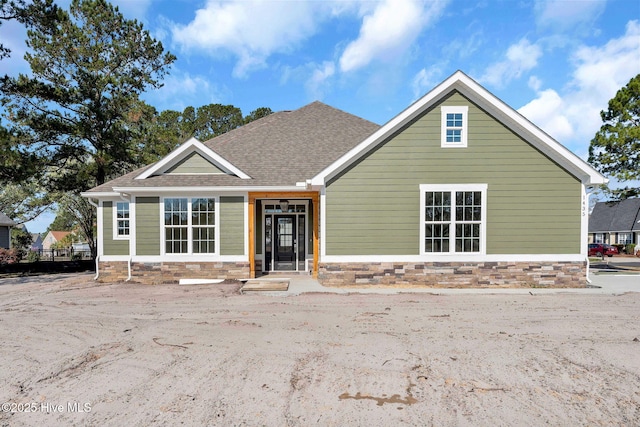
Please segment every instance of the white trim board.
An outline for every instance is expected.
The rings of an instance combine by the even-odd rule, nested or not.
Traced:
[[[136,180],[145,179],[155,174],[161,173],[169,169],[190,154],[196,152],[215,165],[226,172],[237,176],[242,179],[251,179],[251,177],[198,140],[192,137],[176,149],[152,166],[147,169],[135,178]]]
[[[484,255],[462,254],[445,254],[441,255],[431,255],[427,256],[417,255],[323,255],[319,261],[321,263],[371,263],[375,262],[404,263],[425,263],[467,262],[471,263],[488,262],[586,262],[586,256],[579,254],[498,254]]]

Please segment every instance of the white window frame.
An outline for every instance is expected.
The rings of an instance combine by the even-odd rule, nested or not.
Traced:
[[[120,201],[113,201],[112,204],[112,214],[113,226],[112,225],[113,232],[113,240],[129,240],[131,235],[132,229],[131,206],[130,202]],[[129,235],[124,235],[119,234],[118,222],[125,220],[129,222],[128,230],[129,228]],[[126,219],[120,220],[118,218],[118,205],[126,205],[126,209],[128,216]]]
[[[633,241],[633,237],[632,232],[619,232],[617,236],[617,244],[630,244],[634,243]],[[624,242],[622,241],[621,237],[623,237],[623,236],[627,237]]]
[[[487,215],[487,184],[422,184],[419,186],[420,194],[420,255],[432,257],[461,256],[469,256],[486,255],[486,237]],[[455,225],[464,221],[456,221],[455,216],[455,192],[481,192],[481,207],[480,234],[480,243],[479,252],[455,252],[455,246],[456,235],[455,232]],[[449,252],[425,252],[425,225],[426,221],[425,214],[426,192],[452,192],[451,207],[451,219],[447,222],[450,224],[449,241]]]
[[[441,148],[465,148],[468,144],[468,106],[441,106]],[[462,126],[447,126],[447,114],[462,114]],[[461,141],[457,142],[447,142],[447,130],[460,130]]]
[[[603,233],[594,233],[594,239],[593,243],[605,244],[605,234]]]
[[[167,196],[161,198],[160,207],[161,243],[161,256],[174,257],[213,256],[218,256],[220,252],[220,237],[219,233],[220,213],[219,197],[208,195],[191,195],[187,196],[181,195],[179,196]],[[214,199],[215,212],[214,237],[214,252],[206,253],[201,253],[193,252],[193,240],[192,205],[192,199]],[[183,253],[166,252],[166,238],[165,211],[165,199],[187,199],[187,252]]]

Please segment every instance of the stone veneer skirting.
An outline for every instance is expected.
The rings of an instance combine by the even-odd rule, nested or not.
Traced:
[[[488,262],[472,263],[450,262],[396,263],[377,262],[379,263],[319,263],[318,279],[321,284],[329,286],[363,286],[372,285],[395,286],[422,286],[440,288],[542,287],[552,287],[557,288],[586,286],[586,262]]]
[[[147,284],[176,283],[182,278],[199,279],[245,279],[250,276],[249,262],[173,262],[141,263],[133,262],[131,266],[132,274],[131,282]],[[99,281],[108,283],[125,281],[128,276],[127,262],[115,261],[99,261]]]

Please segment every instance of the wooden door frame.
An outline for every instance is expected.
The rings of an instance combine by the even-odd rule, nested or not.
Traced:
[[[319,217],[319,203],[320,199],[319,192],[315,191],[305,191],[297,192],[292,191],[288,192],[248,192],[248,199],[249,245],[250,278],[256,278],[255,261],[255,237],[256,199],[308,199],[312,201],[313,217],[312,237],[313,239],[313,256],[312,277],[317,279],[318,271],[319,249],[319,235],[318,231]]]

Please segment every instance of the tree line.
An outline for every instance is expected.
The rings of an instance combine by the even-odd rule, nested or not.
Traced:
[[[0,101],[4,110],[0,124],[0,210],[19,221],[28,221],[55,204],[62,219],[58,221],[80,230],[95,254],[95,209],[78,194],[125,173],[158,160],[190,137],[206,140],[268,115],[273,111],[264,106],[244,116],[239,108],[229,105],[211,104],[198,107],[188,107],[182,111],[158,111],[140,98],[146,91],[160,88],[176,58],[136,20],[126,19],[117,8],[105,0],[73,0],[67,11],[51,0],[0,0],[0,22],[14,20],[26,26],[28,51],[24,57],[32,73],[0,77]],[[12,53],[0,43],[0,60]]]

